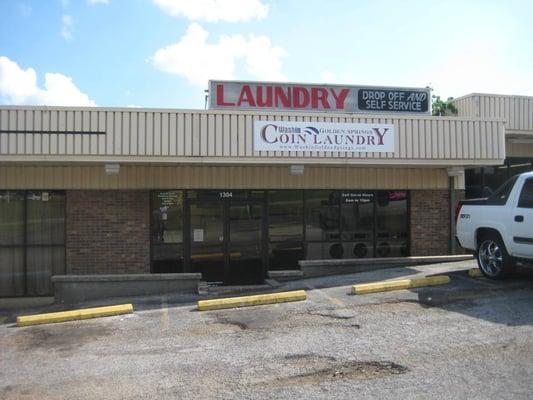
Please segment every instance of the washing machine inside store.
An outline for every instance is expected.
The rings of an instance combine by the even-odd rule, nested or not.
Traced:
[[[337,241],[330,242],[307,242],[307,259],[342,259],[345,253],[343,245]]]
[[[372,232],[344,232],[343,235],[343,248],[344,252],[343,259],[349,259],[370,258],[374,256],[374,247],[372,237]]]
[[[409,249],[407,239],[407,235],[403,233],[392,234],[385,232],[378,232],[376,236],[376,257],[380,258],[393,257],[404,257],[409,256]]]

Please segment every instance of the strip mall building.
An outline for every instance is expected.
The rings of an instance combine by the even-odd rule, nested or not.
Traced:
[[[453,203],[460,197],[488,194],[509,176],[533,168],[533,98],[474,94],[457,99],[458,117],[431,117],[429,91],[421,89],[227,82],[211,82],[209,110],[0,106],[0,296],[31,296],[52,294],[51,275],[178,273],[201,272],[205,281],[226,284],[261,284],[269,270],[297,269],[299,259],[342,259],[451,254],[454,250]]]

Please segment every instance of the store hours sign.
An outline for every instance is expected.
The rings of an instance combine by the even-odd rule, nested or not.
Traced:
[[[254,150],[259,151],[308,151],[331,152],[394,152],[395,142],[395,129],[393,124],[355,123],[296,122],[284,121],[254,121]]]

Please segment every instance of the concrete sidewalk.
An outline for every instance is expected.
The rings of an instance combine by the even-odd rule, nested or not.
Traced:
[[[8,298],[0,299],[0,321],[7,323],[13,322],[17,315],[27,315],[31,314],[66,310],[76,308],[83,308],[125,303],[133,303],[136,310],[143,310],[156,309],[160,307],[162,297],[169,306],[176,305],[193,305],[199,300],[212,298],[241,296],[247,294],[270,293],[284,291],[342,287],[349,286],[353,284],[407,278],[413,278],[431,275],[457,273],[460,278],[467,278],[467,270],[478,266],[474,260],[465,261],[383,269],[357,273],[302,279],[294,281],[280,282],[270,279],[270,285],[261,285],[256,290],[247,286],[245,293],[241,287],[230,288],[222,287],[219,294],[215,291],[204,295],[174,295],[112,298],[85,302],[77,304],[67,305],[53,304],[53,297],[27,298]],[[511,279],[506,286],[521,287],[520,279]],[[492,285],[491,280],[480,278],[485,284]],[[520,268],[516,273],[520,275]],[[442,290],[448,290],[445,286]]]

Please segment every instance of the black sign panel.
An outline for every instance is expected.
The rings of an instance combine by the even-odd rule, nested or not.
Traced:
[[[429,95],[427,90],[396,90],[369,88],[362,88],[358,90],[358,109],[362,111],[373,111],[417,113],[422,112],[428,112],[429,108]]]
[[[370,203],[374,201],[374,193],[370,192],[341,192],[341,204],[363,204]]]

